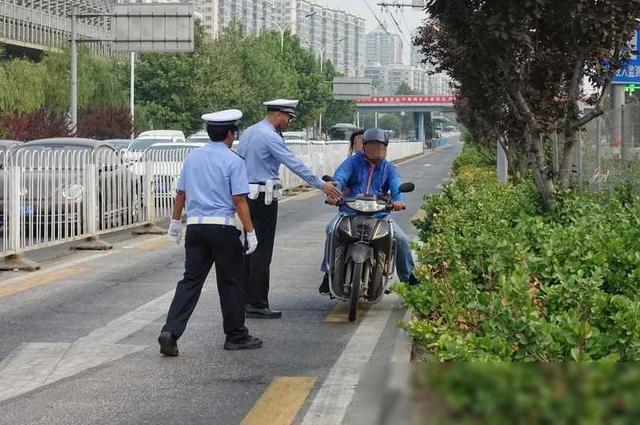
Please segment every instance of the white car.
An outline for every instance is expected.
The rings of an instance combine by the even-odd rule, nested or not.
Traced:
[[[211,140],[210,139],[207,132],[205,131],[201,131],[196,133],[189,136],[186,140],[187,143],[207,143]]]
[[[303,131],[286,131],[288,132],[283,132],[282,134],[284,138],[287,143],[291,141],[300,142],[306,142],[308,139],[307,133]]]
[[[148,147],[144,152],[140,153],[140,160],[135,162],[130,165],[130,170],[135,174],[141,176],[145,175],[147,163],[151,166],[151,171],[154,176],[179,174],[181,170],[183,161],[189,151],[203,146],[207,143],[197,142],[184,142],[182,143],[157,143]]]
[[[211,142],[211,141],[207,132],[205,131],[201,131],[199,132],[191,135],[187,138],[186,142],[189,143],[189,142],[196,143],[207,143]],[[238,140],[234,140],[232,146],[234,148],[236,148],[239,142]]]
[[[136,160],[140,158],[143,152],[147,150],[152,145],[160,143],[184,143],[185,141],[184,133],[182,131],[170,130],[153,130],[141,133],[129,146],[128,149],[127,158]]]

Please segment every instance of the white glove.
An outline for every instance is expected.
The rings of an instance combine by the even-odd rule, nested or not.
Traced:
[[[248,248],[245,254],[248,255],[252,254],[257,248],[258,244],[257,236],[256,235],[255,230],[251,232],[246,232],[246,239],[248,247]]]
[[[180,243],[182,236],[182,222],[179,220],[174,220],[172,219],[169,226],[167,234],[170,241],[177,243],[175,244],[180,244]]]

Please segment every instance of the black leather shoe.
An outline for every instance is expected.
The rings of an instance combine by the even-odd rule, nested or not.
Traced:
[[[414,286],[419,284],[420,283],[419,281],[413,273],[412,272],[409,278],[409,281],[407,282],[409,286]]]
[[[280,318],[283,314],[279,311],[275,311],[268,308],[257,308],[249,304],[245,306],[245,318],[252,318],[273,319]]]
[[[257,349],[261,347],[263,343],[261,339],[257,338],[247,335],[246,337],[238,341],[225,341],[224,346],[224,350],[236,350],[253,349]]]
[[[323,279],[323,280],[319,288],[319,293],[322,295],[330,295],[329,280],[328,274],[326,272]]]
[[[162,355],[173,357],[178,356],[179,352],[177,344],[177,340],[173,337],[171,333],[167,331],[163,331],[158,338],[158,341],[160,345],[160,351]]]

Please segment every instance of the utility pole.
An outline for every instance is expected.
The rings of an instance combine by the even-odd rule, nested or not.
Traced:
[[[130,103],[131,125],[131,139],[133,139],[135,135],[135,126],[134,128],[135,118],[135,61],[136,53],[131,51],[130,56]]]
[[[71,47],[70,80],[71,84],[70,89],[71,93],[70,106],[70,112],[69,112],[71,124],[71,133],[76,136],[77,130],[77,114],[78,108],[77,77],[77,17],[79,9],[77,5],[72,6],[71,21]]]

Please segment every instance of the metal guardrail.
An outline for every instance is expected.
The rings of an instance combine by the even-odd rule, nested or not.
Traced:
[[[192,147],[170,149],[151,149],[140,156],[125,150],[120,152],[103,149],[12,149],[0,152],[0,203],[2,223],[2,257],[17,256],[32,250],[80,240],[97,239],[103,234],[144,225],[150,226],[171,216],[176,186],[183,164]],[[331,174],[348,153],[348,142],[301,142],[287,145],[318,175]],[[387,159],[394,160],[419,154],[424,150],[421,142],[390,143]],[[305,183],[283,166],[280,175],[283,188],[288,189]]]

